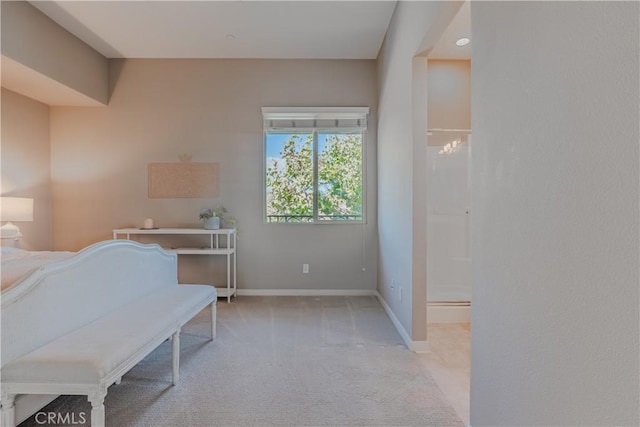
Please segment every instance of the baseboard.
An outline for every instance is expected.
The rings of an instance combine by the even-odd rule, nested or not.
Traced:
[[[470,323],[470,305],[441,305],[428,303],[427,308],[427,323]]]
[[[425,341],[412,341],[411,344],[411,350],[416,353],[420,354],[424,354],[431,353],[429,348],[429,344],[427,340],[423,340]]]
[[[380,292],[375,291],[375,295],[383,307],[386,313],[398,331],[408,349],[417,353],[430,353],[429,345],[427,340],[423,341],[412,341],[409,335],[384,299],[379,293]]]
[[[238,296],[376,296],[377,291],[373,290],[341,289],[237,289]]]

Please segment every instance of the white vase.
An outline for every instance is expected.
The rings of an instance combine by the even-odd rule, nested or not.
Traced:
[[[213,217],[205,219],[204,224],[204,229],[211,230],[216,230],[220,228],[220,218],[218,217]]]

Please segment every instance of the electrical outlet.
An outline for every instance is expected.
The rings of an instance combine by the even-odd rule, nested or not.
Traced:
[[[308,274],[309,272],[309,264],[303,264],[303,271],[302,269],[303,274]]]

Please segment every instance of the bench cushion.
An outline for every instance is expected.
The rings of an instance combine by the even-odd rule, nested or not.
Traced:
[[[120,308],[11,362],[1,369],[1,382],[30,383],[95,384],[134,355],[146,345],[181,326],[200,310],[216,299],[215,287],[203,285],[181,285],[171,286],[136,300]]]

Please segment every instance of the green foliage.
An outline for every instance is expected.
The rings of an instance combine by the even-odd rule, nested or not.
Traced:
[[[362,215],[362,139],[360,134],[337,134],[329,136],[323,151],[319,153],[318,166],[318,219],[356,219]],[[280,153],[282,161],[273,160],[267,166],[266,174],[267,196],[267,216],[287,216],[289,221],[312,221],[314,197],[313,190],[313,135],[292,135]]]
[[[327,144],[324,150],[319,154],[318,175],[318,216],[325,216],[344,215],[351,216],[362,216],[362,185],[363,181],[362,170],[362,139],[360,135],[354,134],[336,134],[327,138]]]
[[[201,212],[199,215],[200,220],[205,220],[214,217],[220,217],[223,225],[230,227],[234,227],[236,223],[236,219],[234,217],[227,215],[227,210],[223,205],[219,205],[215,209],[209,208]]]
[[[312,146],[313,142],[312,135],[307,135],[304,139],[298,135],[292,135],[280,153],[284,164],[279,164],[278,160],[273,160],[271,165],[267,165],[266,179],[267,191],[267,215],[313,216],[313,167],[312,156],[313,150]]]

